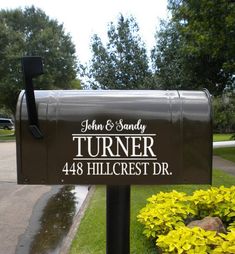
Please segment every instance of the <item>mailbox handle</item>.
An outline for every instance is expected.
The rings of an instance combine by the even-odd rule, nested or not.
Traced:
[[[43,138],[43,135],[41,131],[39,126],[38,117],[35,99],[34,89],[33,82],[33,78],[34,78],[42,74],[43,74],[43,69],[42,58],[37,56],[36,56],[24,57],[21,59],[22,69],[25,86],[26,101],[27,107],[29,126],[29,130],[33,136],[34,138],[39,139]]]

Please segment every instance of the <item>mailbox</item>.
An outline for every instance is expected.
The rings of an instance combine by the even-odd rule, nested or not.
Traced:
[[[16,118],[17,160],[18,183],[23,184],[101,184],[118,185],[141,184],[211,184],[212,158],[212,118],[210,94],[206,91],[130,90],[57,90],[39,91],[35,90],[35,95],[37,119],[36,131],[30,124],[25,91],[21,92],[18,100]]]

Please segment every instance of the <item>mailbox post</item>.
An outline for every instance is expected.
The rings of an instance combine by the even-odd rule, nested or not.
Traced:
[[[129,238],[130,232],[130,186],[107,186],[106,203],[106,254],[129,254],[130,246],[130,242]]]
[[[120,91],[110,90],[103,91],[59,90],[34,91],[32,79],[43,73],[41,59],[37,57],[27,57],[22,60],[26,88],[19,96],[16,113],[17,169],[17,179],[19,184],[107,184],[107,254],[129,254],[129,246],[130,184],[210,184],[212,176],[212,119],[210,94],[206,90],[200,91],[125,90]]]

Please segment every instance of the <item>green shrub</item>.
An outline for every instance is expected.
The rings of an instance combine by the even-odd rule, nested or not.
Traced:
[[[227,234],[219,234],[219,235],[223,240],[213,251],[212,253],[215,254],[226,254],[235,253],[235,230],[233,231],[232,231]]]
[[[170,232],[166,235],[160,235],[156,242],[157,246],[160,247],[163,253],[171,253],[178,254],[184,253],[191,254],[197,253],[204,254],[211,253],[212,249],[221,244],[223,241],[221,237],[217,236],[215,231],[206,231],[198,227],[190,228],[184,226],[184,227],[179,228]]]
[[[147,199],[148,202],[154,204],[164,203],[168,201],[173,202],[179,202],[184,201],[182,202],[188,201],[188,196],[183,192],[179,192],[174,190],[170,192],[159,192],[158,194],[154,195]]]
[[[198,218],[202,218],[208,216],[218,216],[223,221],[227,224],[234,220],[235,218],[235,186],[228,188],[222,186],[218,188],[214,187],[210,188],[212,189],[204,190],[199,190],[195,191],[191,197],[189,199],[192,204],[192,208],[195,212],[196,210],[197,216]]]
[[[226,228],[231,231],[232,229],[234,232],[235,228],[235,220],[231,223],[230,223],[228,227]]]
[[[232,95],[224,95],[220,97],[213,98],[213,108],[214,116],[213,120],[214,132],[225,133],[233,133],[235,130],[235,96],[234,94]]]
[[[204,254],[210,253],[213,254],[230,254],[235,253],[235,231],[232,231],[227,234],[221,234],[223,233],[217,235],[215,231],[206,231],[198,227],[190,228],[186,227],[182,227],[175,230],[171,231],[166,235],[160,235],[156,241],[156,245],[162,249],[163,253],[165,253],[182,254],[180,253],[187,254],[193,253]]]
[[[228,188],[222,186],[218,188],[213,187],[207,190],[197,190],[190,196],[189,196],[182,192],[173,191],[164,193],[164,192],[154,195],[147,199],[148,202],[144,208],[142,209],[137,217],[139,222],[141,222],[144,226],[143,234],[148,238],[157,239],[157,246],[163,250],[163,253],[181,253],[185,254],[196,253],[200,254],[207,253],[223,254],[224,253],[235,253],[235,186]],[[200,228],[188,228],[185,226],[186,222],[195,219],[200,219],[207,216],[215,216],[220,217],[230,231],[228,234],[219,234],[217,235],[215,231],[206,231]]]
[[[166,234],[170,231],[184,225],[184,222],[187,218],[195,216],[195,212],[191,207],[186,194],[181,192],[173,191],[172,192],[166,193],[161,192],[157,195],[153,195],[151,198],[147,199],[149,203],[142,209],[137,217],[139,222],[143,223],[145,228],[143,232],[148,238],[153,237],[151,238],[156,238],[160,234]]]

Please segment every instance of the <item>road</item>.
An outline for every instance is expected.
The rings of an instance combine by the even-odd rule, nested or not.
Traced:
[[[1,243],[0,254],[14,254],[16,249],[17,244],[20,237],[25,231],[28,227],[30,218],[35,205],[40,198],[51,190],[51,187],[47,186],[34,186],[16,185],[16,155],[15,142],[0,143],[0,241]]]

